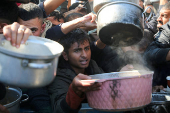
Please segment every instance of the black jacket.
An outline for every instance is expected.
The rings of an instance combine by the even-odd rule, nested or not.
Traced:
[[[60,63],[58,68],[57,70],[57,74],[53,82],[48,86],[48,90],[50,94],[53,108],[54,112],[55,113],[78,113],[79,109],[73,110],[73,109],[70,108],[66,101],[66,96],[70,85],[72,81],[77,75],[71,67],[68,62],[63,59],[60,59]],[[88,68],[86,68],[86,71],[88,75],[94,74],[98,74],[103,72],[97,65],[93,60],[91,60]],[[80,108],[82,106],[78,107]]]
[[[153,83],[154,87],[156,85],[164,85],[162,86],[167,87],[167,84],[166,77],[170,75],[170,62],[165,60],[170,49],[170,21],[164,25],[160,27],[158,32],[155,36],[155,39],[146,50],[144,54],[144,57],[151,69],[154,70]]]

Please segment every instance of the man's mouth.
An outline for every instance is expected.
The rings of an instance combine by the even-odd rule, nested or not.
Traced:
[[[89,60],[82,60],[80,62],[82,65],[86,65],[88,61]]]
[[[162,21],[158,21],[158,24],[162,24],[163,26],[163,22]]]

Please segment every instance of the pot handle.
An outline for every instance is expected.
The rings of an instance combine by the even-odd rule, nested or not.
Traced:
[[[20,101],[20,104],[24,102],[28,101],[29,97],[27,94],[22,94],[22,97],[26,97],[26,98]]]
[[[49,68],[52,64],[53,63],[40,64],[34,63],[30,63],[29,62],[28,67],[38,69],[45,69]]]
[[[23,68],[24,67],[28,67],[27,66],[31,68],[38,69],[46,69],[50,67],[51,65],[52,67],[52,63],[41,64],[35,63],[29,63],[29,61],[27,60],[23,60],[22,63]]]
[[[144,21],[146,22],[152,17],[153,13],[152,7],[150,6],[148,6],[144,11],[142,14],[142,17],[146,17],[144,16],[148,9],[150,8],[151,10],[149,17]]]

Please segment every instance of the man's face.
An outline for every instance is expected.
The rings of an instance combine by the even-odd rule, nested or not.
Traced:
[[[157,20],[158,22],[157,26],[158,28],[165,24],[169,21],[170,17],[170,10],[166,9],[161,9],[160,14],[160,15]]]
[[[32,32],[34,36],[40,36],[42,32],[42,21],[41,20],[37,18],[26,21],[25,21],[20,18],[18,18],[18,23],[22,25],[24,25],[29,28],[30,28],[30,29]]]
[[[72,44],[68,51],[67,58],[68,56],[68,60],[71,66],[75,71],[80,69],[84,69],[88,67],[89,65],[90,60],[91,58],[91,54],[90,45],[88,40],[83,41],[85,42],[79,44],[76,42]]]
[[[143,1],[141,0],[139,0],[139,7],[140,5],[143,9]]]

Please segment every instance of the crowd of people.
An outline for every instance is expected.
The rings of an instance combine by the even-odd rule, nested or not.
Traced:
[[[24,93],[28,94],[29,98],[28,105],[35,111],[39,113],[75,113],[79,112],[82,102],[87,102],[85,93],[89,91],[101,90],[102,83],[97,83],[85,85],[80,82],[80,80],[87,80],[92,78],[87,75],[92,75],[96,74],[114,72],[145,69],[146,70],[154,70],[153,81],[153,90],[158,90],[154,88],[162,89],[167,87],[166,77],[170,75],[170,63],[169,65],[170,57],[170,35],[169,31],[170,27],[170,2],[167,0],[159,0],[159,9],[156,11],[154,7],[154,15],[145,24],[144,35],[140,42],[139,42],[134,45],[126,47],[112,47],[103,43],[96,34],[97,23],[96,22],[96,14],[91,13],[93,0],[89,0],[89,3],[84,6],[82,2],[77,2],[69,6],[70,0],[67,1],[63,0],[46,0],[38,4],[36,0],[24,4],[3,0],[0,3],[0,33],[4,35],[7,40],[11,42],[11,45],[19,49],[21,44],[25,44],[30,35],[44,37],[60,43],[65,48],[59,59],[57,70],[57,74],[53,82],[47,86],[33,89],[22,89]],[[139,5],[143,10],[149,6],[155,7],[151,2],[144,3],[144,0],[139,0]],[[9,113],[9,111],[2,105],[0,105],[0,113]],[[68,7],[60,8],[60,10],[55,10],[60,6],[66,2]],[[4,86],[0,84],[0,89]]]

